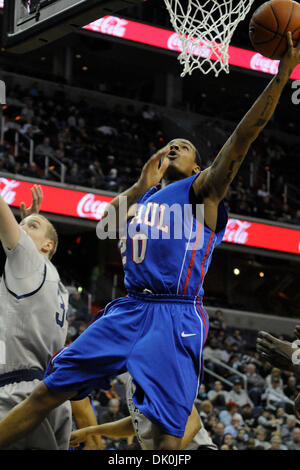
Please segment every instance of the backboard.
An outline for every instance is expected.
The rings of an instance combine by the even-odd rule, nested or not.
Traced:
[[[91,22],[106,14],[111,14],[115,12],[142,2],[142,0],[5,0],[4,4],[3,33],[2,47],[5,47],[7,51],[17,53],[25,53],[42,46],[73,32]]]

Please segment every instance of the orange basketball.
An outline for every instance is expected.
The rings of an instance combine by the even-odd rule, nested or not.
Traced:
[[[300,38],[300,4],[292,0],[270,0],[258,8],[254,13],[251,19],[249,27],[249,33],[251,42],[255,50],[264,56],[273,59],[279,59],[284,55],[288,48],[287,37],[287,33],[291,30],[293,39],[294,47]]]

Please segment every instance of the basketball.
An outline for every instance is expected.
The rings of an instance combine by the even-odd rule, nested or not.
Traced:
[[[265,3],[255,11],[251,19],[249,27],[249,33],[251,42],[255,50],[264,56],[276,60],[281,59],[287,50],[288,46],[286,34],[291,30],[292,34],[294,47],[300,38],[300,3],[290,0],[272,0]]]

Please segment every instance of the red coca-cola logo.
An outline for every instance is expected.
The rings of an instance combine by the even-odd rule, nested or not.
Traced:
[[[15,200],[16,196],[16,191],[13,190],[20,186],[20,182],[13,180],[9,180],[5,178],[0,178],[0,194],[1,196],[8,205],[12,205]]]
[[[250,228],[252,224],[248,222],[236,219],[229,219],[226,229],[226,231],[223,240],[228,242],[242,244],[246,244],[249,236],[248,229]]]
[[[89,193],[82,197],[77,206],[77,213],[79,217],[86,218],[92,218],[99,221],[102,217],[108,203],[107,201],[96,200],[95,194]]]
[[[86,28],[100,33],[118,37],[122,37],[125,35],[128,22],[124,19],[112,16],[107,16],[93,22],[85,27]]]
[[[177,33],[172,33],[168,39],[167,46],[169,50],[173,50],[178,52],[182,52],[184,48],[190,53],[195,56],[199,56],[205,58],[211,57],[212,52],[212,48],[207,41],[201,40],[197,38],[184,40],[179,37]]]
[[[278,60],[273,60],[265,57],[258,53],[252,57],[250,65],[251,65],[251,69],[271,74],[277,74],[278,72],[279,65],[280,61]]]
[[[169,50],[173,50],[178,52],[182,52],[183,49],[182,42],[178,34],[174,33],[169,37],[168,41],[167,46]]]

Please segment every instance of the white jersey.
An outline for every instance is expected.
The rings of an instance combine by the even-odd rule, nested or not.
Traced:
[[[0,375],[22,369],[37,369],[44,371],[50,358],[60,349],[64,346],[67,332],[66,314],[68,306],[68,292],[61,282],[57,271],[53,264],[43,255],[38,251],[33,241],[21,227],[20,238],[15,248],[11,250],[4,247],[7,258],[0,286]]]
[[[152,425],[151,421],[146,418],[134,404],[132,398],[135,391],[135,386],[132,380],[132,378],[128,373],[128,379],[126,383],[126,398],[127,404],[136,434],[138,440],[140,445],[143,450],[154,450],[154,444],[152,436]],[[202,422],[200,417],[201,428],[192,441],[186,448],[191,450],[196,449],[200,446],[204,446],[212,449],[213,450],[217,450],[217,446],[213,443],[209,435],[205,429]]]

